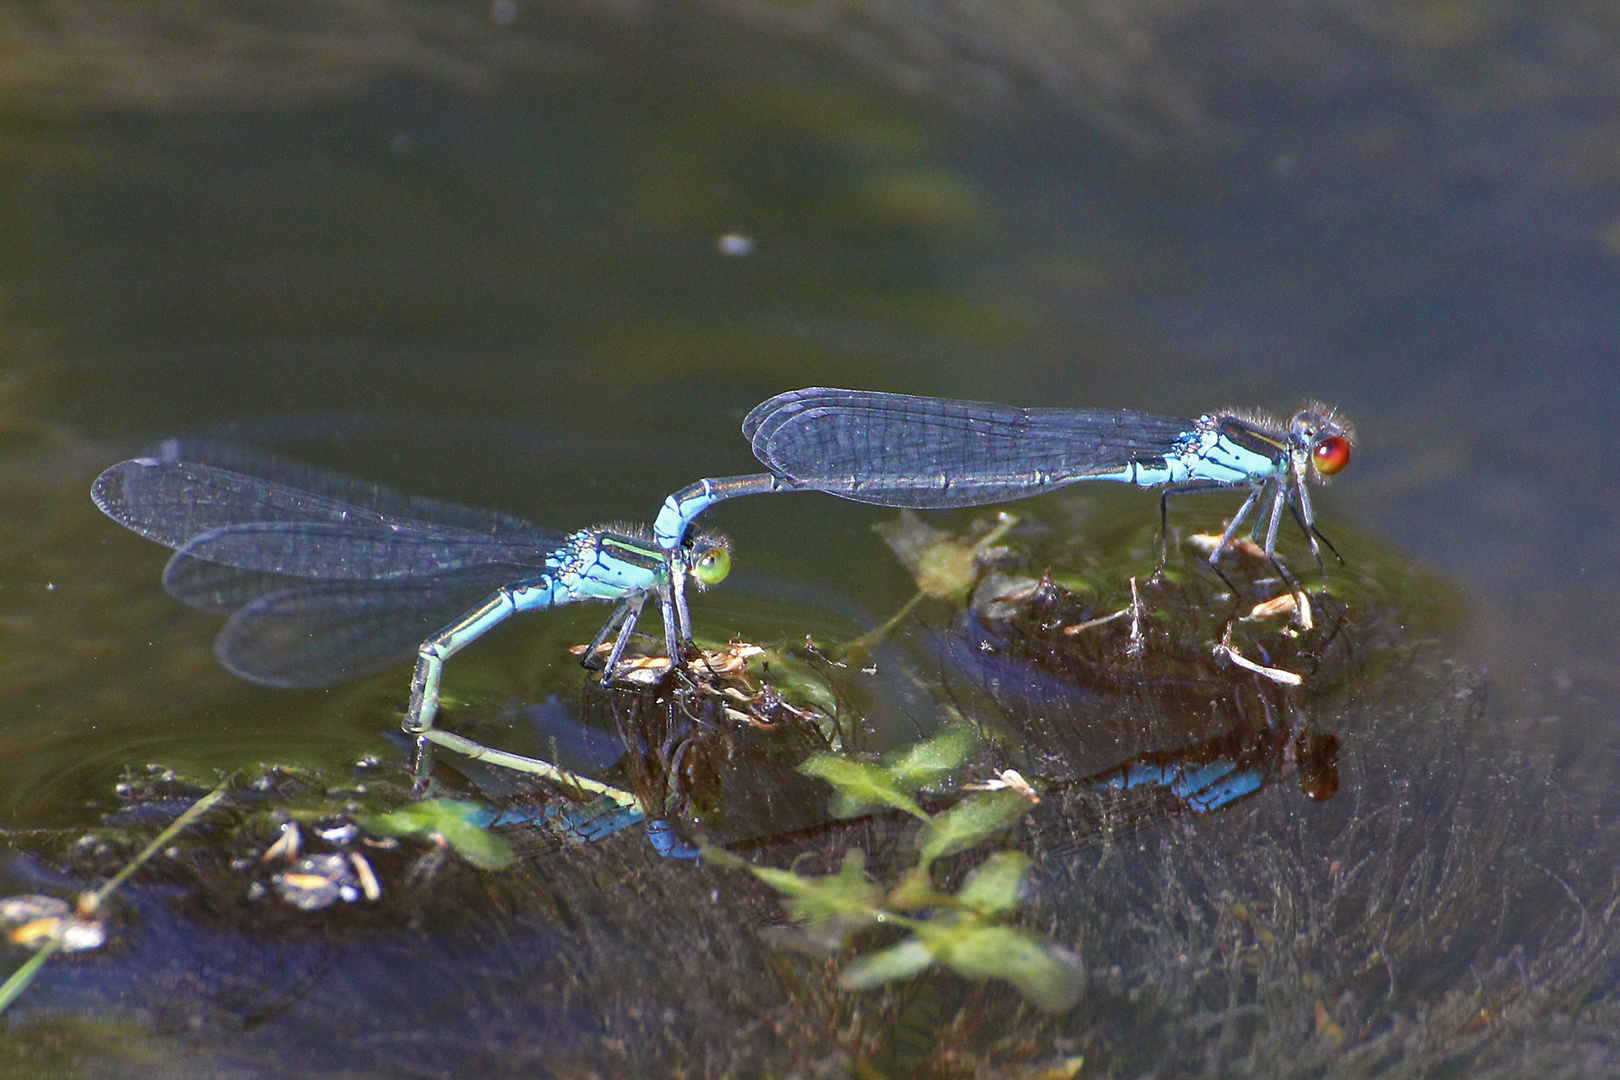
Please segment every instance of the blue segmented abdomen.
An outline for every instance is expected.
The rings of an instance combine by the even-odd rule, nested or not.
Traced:
[[[528,611],[541,610],[567,603],[576,598],[563,579],[563,575],[543,577],[524,585],[511,587],[509,591],[515,611]]]

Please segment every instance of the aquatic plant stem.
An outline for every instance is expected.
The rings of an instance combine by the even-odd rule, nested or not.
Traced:
[[[230,783],[227,777],[211,792],[199,799],[158,834],[125,866],[95,891],[82,894],[74,917],[84,919],[93,918],[107,897],[145,863],[153,857],[177,835],[223,799]],[[6,1011],[31,983],[50,956],[62,950],[62,934],[52,935],[43,947],[0,985],[0,1016]]]

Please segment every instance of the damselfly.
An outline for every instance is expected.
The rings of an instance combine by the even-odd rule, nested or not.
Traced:
[[[1029,497],[1083,480],[1110,480],[1161,490],[1161,525],[1169,495],[1246,486],[1250,492],[1208,559],[1214,564],[1228,551],[1258,506],[1251,536],[1272,558],[1284,510],[1294,513],[1319,559],[1318,537],[1307,481],[1332,476],[1348,465],[1353,435],[1331,409],[1312,405],[1283,425],[1264,417],[1215,412],[1190,420],[1129,411],[1029,409],[996,404],[855,390],[811,388],[779,394],[751,410],[742,429],[768,473],[701,480],[668,497],[656,520],[653,537],[664,550],[679,550],[694,519],[712,504],[735,496],[809,489],[875,505],[918,508],[966,507]]]
[[[659,597],[671,659],[679,661],[678,643],[691,637],[684,603],[676,604],[670,575],[692,576],[701,588],[721,582],[730,570],[730,553],[724,539],[701,535],[667,552],[642,535],[596,527],[564,535],[504,513],[403,494],[377,484],[209,440],[169,440],[150,455],[113,465],[95,480],[91,498],[114,521],[175,551],[162,576],[167,592],[192,607],[230,615],[215,645],[221,664],[239,676],[274,687],[318,687],[375,673],[415,654],[417,661],[403,728],[416,739],[418,781],[431,770],[430,742],[523,771],[560,775],[549,763],[496,751],[434,727],[444,661],[510,615],[589,599],[620,602],[585,655],[588,664],[614,634],[603,680],[612,675],[648,597]]]

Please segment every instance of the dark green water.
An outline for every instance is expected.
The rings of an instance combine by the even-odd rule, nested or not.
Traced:
[[[1613,129],[1620,36],[1608,10],[1569,2],[1523,14],[1483,4],[1311,8],[1026,6],[1020,12],[701,6],[173,6],[158,3],[82,9],[0,5],[0,702],[0,827],[17,832],[91,825],[124,767],[159,762],[202,774],[272,761],[336,768],[370,753],[389,758],[407,672],[327,692],[279,693],[236,681],[212,661],[217,620],[179,607],[157,585],[165,553],[115,527],[89,504],[90,479],[155,437],[234,424],[290,454],[425,494],[502,508],[557,527],[650,518],[664,494],[697,477],[750,471],[739,419],[770,393],[815,384],[1183,414],[1236,406],[1286,413],[1315,397],[1357,422],[1353,465],[1316,501],[1351,565],[1431,572],[1403,596],[1425,649],[1392,712],[1447,720],[1439,744],[1404,734],[1378,749],[1425,763],[1409,777],[1375,770],[1387,794],[1458,768],[1453,795],[1389,811],[1418,832],[1485,820],[1499,873],[1438,874],[1448,889],[1526,894],[1558,880],[1558,931],[1472,926],[1478,896],[1405,933],[1470,943],[1456,954],[1384,941],[1396,1002],[1303,1071],[1559,1066],[1568,1074],[1612,1072],[1615,987],[1605,919],[1615,856],[1613,796],[1620,507],[1612,467],[1620,325],[1620,148]],[[877,625],[912,593],[912,581],[868,526],[891,515],[815,495],[730,503],[710,516],[736,543],[736,576],[694,610],[713,638],[839,640]],[[1100,1013],[1060,1042],[1101,1074],[1138,1075],[1156,1037],[1189,1038],[1192,1013],[1251,1008],[1161,974],[1149,931],[1100,914],[1061,929],[1133,944],[1094,950],[1137,1043]],[[54,1024],[87,1016],[186,1055],[175,1075],[250,1075],[275,1041],[176,1040],[71,961],[5,1022],[36,1076],[133,1070],[116,1043],[71,1066],[53,1064]],[[518,621],[452,664],[453,691],[529,703],[573,684],[565,646],[588,640],[603,612],[587,608]],[[582,1040],[554,1059],[525,1036],[522,1008],[481,1032],[468,1066],[533,1076],[612,1066],[580,1033],[622,1035],[603,1000],[629,953],[608,964],[569,959],[583,1004],[548,1021]],[[712,884],[652,858],[594,856],[569,902],[588,904],[635,877],[636,913],[700,901]],[[750,904],[729,897],[684,937],[650,943],[665,995],[692,940],[716,942],[715,970],[770,962],[725,949]],[[1273,851],[1234,864],[1233,839],[1202,838],[1211,880],[1138,881],[1130,888],[1218,892],[1301,869]],[[1154,498],[1123,494],[1083,503],[1061,495],[1030,512],[1043,529],[1151,523]],[[1449,1050],[1419,1037],[1426,1017],[1458,1013],[1457,989],[1518,965]],[[452,936],[424,944],[470,1002],[501,962],[500,941],[480,936],[464,969]],[[455,1075],[450,1055],[367,1057],[348,1045],[331,1075]],[[136,917],[201,968],[210,944],[152,904]],[[1330,805],[1337,836],[1377,836],[1378,807],[1347,793]],[[1490,703],[1461,721],[1434,702],[1454,666]],[[374,1018],[396,1005],[354,968],[353,1015]],[[808,1075],[819,1049],[780,1031],[782,1072]],[[748,1072],[773,1055],[759,1055],[687,1061],[693,1073]],[[319,1069],[315,1051],[260,1063],[264,1076]],[[1270,1067],[1280,1057],[1208,1056],[1215,1073]],[[268,1023],[287,1039],[312,1020],[294,1006]],[[1369,995],[1364,970],[1320,993]],[[564,976],[514,966],[501,987]],[[1317,809],[1277,792],[1278,821]],[[512,933],[545,951],[550,923]],[[751,238],[748,255],[722,253],[726,234]],[[835,1025],[859,1004],[822,1002]],[[1020,1076],[1016,1046],[993,1059]]]

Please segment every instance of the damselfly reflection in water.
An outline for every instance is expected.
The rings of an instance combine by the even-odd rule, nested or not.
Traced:
[[[802,854],[822,853],[822,842],[856,822],[829,814],[826,790],[797,768],[811,755],[828,749],[811,728],[788,717],[773,727],[734,722],[718,708],[670,739],[667,708],[634,709],[622,694],[612,702],[612,714],[628,748],[611,772],[633,776],[634,800],[603,795],[583,803],[513,797],[513,784],[499,771],[463,766],[460,771],[494,804],[482,820],[491,826],[533,821],[567,844],[595,843],[633,826],[642,825],[654,850],[668,857],[696,857],[696,838],[737,851],[764,852],[801,845]],[[1067,762],[1057,759],[1075,748],[1049,743],[1031,757],[1004,724],[986,724],[992,736],[979,761],[956,778],[956,793],[930,795],[928,805],[944,809],[975,789],[1019,786],[1033,802],[1048,801],[1056,813],[1038,814],[1037,845],[1052,850],[1155,825],[1179,814],[1210,815],[1237,804],[1292,776],[1310,800],[1325,801],[1338,791],[1338,736],[1282,722],[1247,724],[1230,711],[1226,731],[1179,743],[1161,721],[1144,724],[1143,741],[1156,738],[1164,749],[1146,750],[1098,769],[1105,755],[1127,753],[1133,742],[1113,739],[1102,722],[1102,705],[1074,718],[1094,742]],[[593,729],[565,717],[552,716],[559,739]],[[906,822],[904,811],[881,811],[877,816]],[[650,817],[647,806],[663,806],[664,817]]]
[[[1033,496],[1084,480],[1109,480],[1161,491],[1161,534],[1169,496],[1245,486],[1250,492],[1208,558],[1212,566],[1231,548],[1252,513],[1251,536],[1273,560],[1283,513],[1293,513],[1320,563],[1319,538],[1307,482],[1336,475],[1348,465],[1353,437],[1349,427],[1326,406],[1310,405],[1284,425],[1265,417],[1213,412],[1195,419],[1173,418],[1123,410],[1027,409],[989,403],[856,390],[810,388],[780,394],[755,407],[744,420],[743,432],[768,473],[700,480],[669,497],[656,518],[653,536],[664,550],[679,551],[695,518],[714,503],[739,496],[786,491],[818,491],[869,504],[921,509],[977,506]]]
[[[201,610],[231,614],[215,648],[222,665],[246,679],[280,688],[316,687],[375,673],[416,653],[417,661],[403,727],[415,740],[417,781],[424,784],[431,770],[431,744],[591,789],[592,784],[539,760],[497,751],[434,727],[444,661],[510,615],[587,600],[618,601],[617,608],[584,656],[588,665],[609,636],[615,635],[603,678],[611,678],[647,599],[657,596],[671,658],[691,635],[684,601],[670,587],[671,575],[694,577],[700,588],[719,583],[729,572],[730,554],[725,540],[701,534],[669,554],[634,532],[594,527],[569,534],[545,529],[508,514],[403,494],[369,482],[210,440],[169,440],[150,455],[113,465],[94,482],[92,496],[100,510],[132,531],[176,550],[162,577],[169,594]]]
[[[1178,814],[1204,815],[1246,799],[1289,775],[1311,801],[1329,800],[1338,790],[1339,739],[1323,728],[1342,689],[1356,668],[1357,631],[1348,605],[1331,596],[1322,598],[1314,626],[1279,619],[1242,623],[1243,649],[1302,677],[1287,682],[1230,661],[1209,643],[1211,588],[1196,579],[1159,585],[1153,615],[1135,629],[1125,620],[1099,619],[1096,613],[1112,608],[1093,592],[1075,592],[1047,578],[1019,587],[1013,602],[981,589],[972,608],[939,636],[945,698],[963,715],[998,733],[1020,773],[1041,778],[1056,807],[1039,840],[1047,855],[1111,830],[1134,828]]]
[[[765,675],[714,686],[717,695],[684,697],[678,708],[654,693],[586,693],[576,720],[565,705],[546,710],[549,737],[560,746],[583,744],[589,731],[616,731],[624,756],[610,768],[598,761],[592,769],[628,781],[639,807],[661,807],[665,815],[653,843],[663,854],[694,853],[690,840],[758,850],[811,840],[831,826],[825,789],[809,787],[797,768],[809,754],[871,749],[872,703],[897,692],[923,739],[939,717],[973,720],[985,744],[952,783],[932,789],[933,805],[948,806],[961,792],[1017,773],[1044,802],[1032,840],[1048,849],[1150,825],[1176,815],[1210,816],[1291,777],[1311,801],[1330,799],[1338,788],[1338,740],[1324,705],[1343,687],[1357,632],[1344,600],[1324,595],[1316,620],[1292,619],[1280,604],[1261,604],[1244,620],[1225,615],[1219,586],[1198,576],[1157,582],[1153,610],[1138,620],[1105,616],[1135,589],[1094,583],[1079,590],[1008,572],[1046,565],[1045,557],[1021,553],[1016,536],[983,575],[971,570],[958,593],[931,596],[957,610],[947,627],[931,631],[922,617],[899,629],[920,651],[897,641],[882,663],[847,665],[809,646],[789,657],[774,655]],[[544,805],[547,828],[575,842],[598,840],[648,816],[600,799],[594,805]],[[905,562],[942,565],[941,550],[983,551],[904,514],[883,535]],[[819,714],[786,708],[767,685],[785,678],[790,659],[821,689],[799,695],[833,711]],[[499,802],[513,783],[494,769],[479,775],[462,770],[484,793]],[[1233,574],[1251,588],[1245,573],[1263,572],[1263,560],[1245,559]],[[1001,535],[1013,522],[1004,516],[992,535]],[[853,732],[854,748],[832,734]]]

